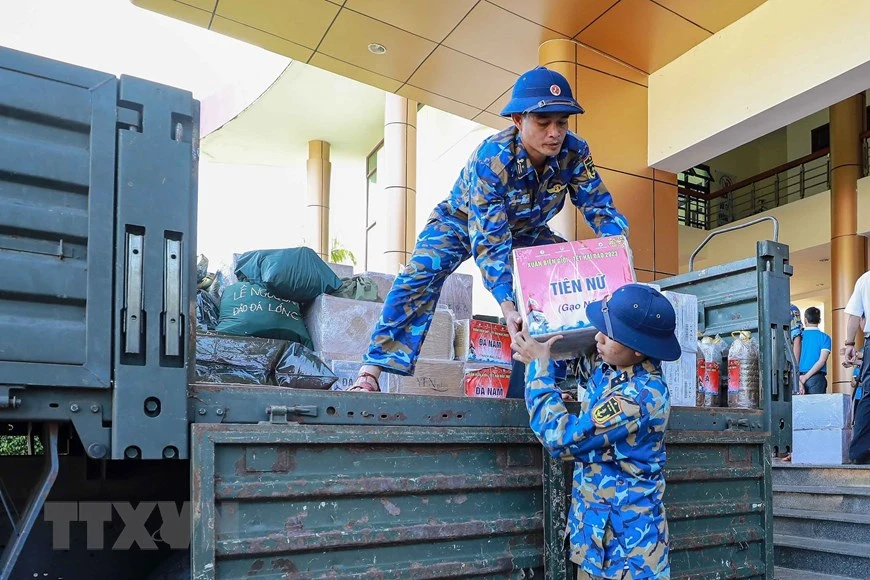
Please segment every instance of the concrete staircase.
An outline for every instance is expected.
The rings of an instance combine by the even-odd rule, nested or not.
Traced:
[[[822,466],[794,465],[775,461],[773,465],[773,502],[775,562],[778,567],[865,580],[870,578],[870,469],[866,466]]]

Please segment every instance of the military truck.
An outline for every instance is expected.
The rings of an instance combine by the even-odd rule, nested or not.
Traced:
[[[26,442],[18,455],[0,457],[1,578],[342,578],[573,578],[563,547],[571,465],[549,459],[531,433],[522,401],[299,390],[267,386],[198,384],[193,379],[199,105],[189,92],[126,76],[116,76],[0,48],[0,421],[4,437]],[[709,335],[751,329],[761,344],[761,409],[674,407],[669,421],[666,506],[671,530],[673,578],[773,578],[771,456],[790,447],[790,379],[786,358],[790,266],[787,246],[762,240],[753,258],[659,281],[662,288],[697,295],[700,329]]]

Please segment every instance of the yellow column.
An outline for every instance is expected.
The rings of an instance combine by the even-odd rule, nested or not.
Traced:
[[[831,334],[833,342],[833,360],[828,366],[832,392],[851,392],[849,381],[851,372],[842,368],[839,350],[848,339],[845,334],[846,316],[844,310],[856,281],[864,271],[866,243],[863,237],[857,235],[857,182],[861,175],[861,148],[860,135],[863,130],[865,101],[862,93],[830,107],[831,179],[831,252],[832,306]]]
[[[417,103],[392,93],[386,93],[384,129],[384,149],[385,169],[382,183],[383,192],[386,197],[386,247],[384,253],[384,263],[388,273],[395,274],[408,262],[415,244],[416,234],[416,137]]]
[[[307,177],[306,236],[308,245],[323,259],[328,261],[329,253],[329,216],[331,168],[330,157],[330,146],[328,142],[313,139],[309,144],[309,156],[307,162]]]
[[[539,64],[561,74],[567,79],[575,98],[579,101],[577,90],[577,44],[571,40],[561,39],[556,39],[542,43],[539,48]],[[561,212],[549,222],[550,227],[569,241],[577,240],[577,226],[578,212],[567,196],[565,205]],[[577,133],[577,115],[571,115],[569,119],[569,129]]]

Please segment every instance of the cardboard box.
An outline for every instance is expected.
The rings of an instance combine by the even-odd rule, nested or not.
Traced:
[[[391,376],[389,386],[391,392],[402,394],[409,394],[443,396],[464,396],[464,363],[460,361],[436,360],[418,359],[415,371],[415,375],[411,377],[396,375]]]
[[[314,351],[344,353],[361,357],[368,349],[372,332],[384,306],[379,303],[354,300],[327,295],[320,295],[303,310],[304,322],[313,342]]]
[[[586,317],[585,308],[588,303],[604,298],[623,285],[635,282],[631,251],[624,235],[518,249],[513,251],[515,292],[517,300],[517,307],[530,334],[541,342],[560,333],[565,337],[555,344],[552,353],[554,358],[571,358],[576,352],[586,350],[593,344],[596,331]]]
[[[814,429],[793,431],[792,464],[841,465],[849,462],[848,451],[852,435],[851,429]]]
[[[457,320],[455,327],[456,331],[454,340],[455,358],[466,362],[489,363],[505,366],[510,366],[512,362],[511,338],[505,325],[470,319],[472,320]]]
[[[696,406],[696,395],[698,387],[697,353],[684,350],[677,361],[666,361],[662,363],[663,376],[669,390],[672,406],[684,406],[691,407]]]
[[[488,366],[466,365],[464,373],[464,385],[465,395],[469,397],[492,398],[505,398],[508,392],[511,374],[511,368],[496,366]]]
[[[473,276],[462,273],[454,273],[447,278],[442,289],[438,305],[440,307],[445,307],[449,308],[457,319],[468,319],[472,318],[473,312]]]
[[[472,317],[472,292],[473,276],[466,274],[454,273],[445,280],[437,306],[450,309],[458,320]],[[364,272],[363,275],[372,279],[378,288],[378,302],[384,302],[392,286],[396,276],[390,274],[375,272]]]
[[[453,314],[449,309],[438,307],[435,312],[430,326],[421,348],[420,354],[420,358],[431,359],[441,359],[452,360],[454,357],[454,343],[455,321]]]
[[[676,315],[676,336],[680,344],[682,350],[688,352],[697,352],[698,314],[698,301],[695,295],[664,291],[662,293],[669,301],[674,308]]]
[[[792,398],[792,411],[793,415],[792,430],[845,429],[851,428],[851,396],[841,393],[834,394],[796,395]]]
[[[352,277],[353,275],[353,266],[344,264],[337,264],[329,262],[328,265],[337,276],[342,279]]]
[[[386,297],[390,290],[395,279],[395,275],[388,274],[384,273],[367,271],[362,273],[362,275],[369,278],[374,282],[378,289],[378,302],[384,303]]]

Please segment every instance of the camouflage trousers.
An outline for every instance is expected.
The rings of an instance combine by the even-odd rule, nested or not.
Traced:
[[[414,251],[407,266],[396,278],[385,300],[383,309],[372,335],[368,352],[363,357],[364,363],[377,366],[388,372],[408,376],[413,376],[417,359],[430,325],[446,278],[472,255],[466,216],[452,215],[436,208],[418,237]],[[518,248],[564,241],[547,227],[512,232],[513,247]]]

